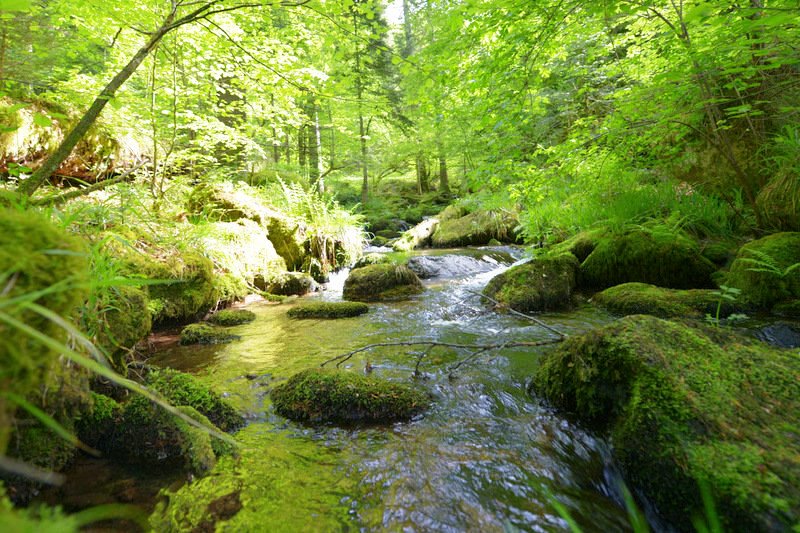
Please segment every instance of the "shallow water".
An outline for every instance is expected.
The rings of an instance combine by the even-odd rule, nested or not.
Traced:
[[[247,307],[258,315],[255,322],[231,329],[243,339],[225,346],[170,348],[150,362],[193,372],[223,393],[249,416],[250,424],[236,436],[243,444],[242,460],[236,475],[245,507],[228,523],[234,529],[257,523],[266,530],[335,529],[434,531],[557,531],[569,529],[555,511],[552,498],[559,501],[586,530],[617,531],[629,529],[626,513],[619,503],[618,477],[611,468],[606,445],[559,416],[526,394],[526,381],[536,367],[542,348],[516,348],[484,352],[454,370],[454,365],[470,357],[471,351],[407,346],[379,348],[356,355],[341,366],[362,373],[369,362],[375,374],[397,380],[411,380],[419,359],[420,383],[434,398],[432,409],[414,421],[377,428],[304,427],[273,414],[267,392],[276,383],[301,370],[370,343],[421,340],[466,344],[501,344],[506,341],[538,341],[554,335],[527,320],[494,312],[475,293],[513,260],[506,250],[492,252],[487,262],[494,261],[490,271],[428,280],[425,293],[411,301],[372,305],[368,315],[333,321],[288,319],[285,312],[292,304],[254,304]],[[541,315],[542,320],[568,333],[577,333],[608,322],[612,318],[595,308],[585,307],[570,313]],[[322,298],[338,300],[343,276],[337,277]],[[479,258],[489,252],[472,250],[467,253]]]

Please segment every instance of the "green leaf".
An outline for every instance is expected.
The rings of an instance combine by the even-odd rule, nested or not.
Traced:
[[[32,5],[32,0],[0,0],[0,11],[27,11],[31,9]]]
[[[49,116],[42,114],[38,113],[34,115],[33,120],[34,124],[40,127],[50,127],[53,123]]]

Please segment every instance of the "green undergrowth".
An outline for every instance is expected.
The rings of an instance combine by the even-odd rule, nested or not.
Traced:
[[[800,365],[796,350],[778,349],[722,328],[699,326],[694,327],[636,314],[580,336],[570,338],[544,358],[531,387],[557,407],[611,436],[615,456],[628,480],[648,496],[669,521],[684,529],[691,529],[691,518],[701,512],[698,481],[709,484],[725,529],[754,531],[789,530],[800,522],[800,465],[797,432],[800,422],[800,387],[796,378]]]
[[[333,319],[359,316],[369,311],[369,306],[360,302],[310,302],[297,305],[288,310],[287,314],[290,318],[303,319]]]
[[[276,412],[288,418],[302,422],[313,423],[384,423],[400,420],[408,420],[425,409],[429,402],[427,396],[410,385],[391,382],[375,377],[369,377],[346,371],[319,369],[309,369],[296,374],[272,390],[271,396]]]
[[[208,318],[209,322],[222,326],[230,326],[239,325],[251,322],[256,319],[256,315],[251,311],[243,309],[224,309],[216,312]]]
[[[770,235],[744,245],[740,249],[726,277],[726,284],[741,290],[741,297],[743,301],[755,307],[768,309],[775,305],[800,299],[800,232],[785,232]]]

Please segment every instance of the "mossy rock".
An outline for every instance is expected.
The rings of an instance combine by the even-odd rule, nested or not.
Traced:
[[[563,241],[553,245],[547,248],[547,253],[552,254],[558,254],[566,252],[573,254],[581,263],[593,252],[602,238],[610,232],[605,228],[596,228],[583,231]]]
[[[386,264],[377,264],[363,267],[351,271],[344,285],[343,296],[345,300],[360,301],[399,300],[408,298],[423,291],[422,283],[416,275],[404,265]]]
[[[514,310],[525,313],[568,308],[572,302],[572,294],[576,286],[579,262],[572,254],[564,253],[558,255],[550,255],[542,256],[522,265],[514,266],[491,279],[482,293],[487,296]]]
[[[785,317],[790,318],[800,319],[800,299],[790,301],[778,304],[772,308],[772,313],[781,316]]]
[[[282,274],[265,286],[266,292],[273,294],[286,296],[295,295],[302,296],[314,290],[315,283],[312,277],[307,274],[299,272],[287,272]]]
[[[684,235],[663,229],[632,228],[619,233],[611,233],[601,238],[592,251],[581,264],[579,274],[579,283],[581,287],[602,289],[629,282],[638,282],[654,284],[659,286],[682,289],[714,287],[710,276],[716,269],[713,263],[701,255],[697,243]]]
[[[800,232],[785,232],[771,235],[746,244],[740,248],[726,278],[726,285],[741,289],[741,300],[755,307],[768,309],[779,303],[800,299]]]
[[[391,382],[375,377],[369,377],[350,372],[317,368],[306,370],[294,375],[286,382],[274,388],[270,394],[276,411],[283,416],[297,421],[313,423],[327,422],[338,423],[386,423],[401,420],[407,420],[423,411],[429,405],[426,395],[409,385]]]
[[[85,444],[92,447],[96,447],[113,432],[115,425],[120,421],[122,414],[122,406],[115,400],[102,394],[91,392],[92,403],[92,407],[84,412],[75,422],[76,433],[79,439]]]
[[[68,320],[85,300],[89,269],[86,244],[53,224],[38,212],[0,208],[0,272],[3,276],[4,297],[8,300],[26,295],[39,294],[31,301]],[[58,364],[57,357],[61,352],[18,330],[5,325],[0,328],[0,390],[24,397],[45,380]],[[8,305],[3,308],[4,313],[52,340],[62,343],[67,341],[67,332],[55,323],[35,312],[16,305]],[[0,398],[0,455],[5,451],[15,405],[7,404],[5,398]]]
[[[493,239],[502,242],[517,242],[518,238],[517,228],[519,224],[517,217],[509,212],[501,211],[489,211],[479,210],[459,218],[450,218],[443,220],[439,219],[439,224],[431,239],[432,246],[439,248],[445,248],[475,245],[485,245]]]
[[[711,241],[701,243],[700,248],[701,255],[716,265],[722,267],[732,261],[736,255],[739,244],[733,241]]]
[[[681,529],[692,530],[691,518],[703,512],[697,479],[709,484],[724,527],[732,531],[789,531],[800,522],[800,440],[796,431],[800,424],[800,363],[795,350],[775,348],[724,329],[700,326],[692,327],[645,315],[632,315],[600,329],[569,339],[545,356],[533,380],[531,388],[557,406],[612,437],[614,455],[628,481],[645,493],[662,514]]]
[[[684,290],[664,288],[637,282],[631,282],[612,287],[594,295],[592,301],[612,312],[620,315],[645,314],[666,318],[675,317],[688,317],[703,318],[706,314],[716,317],[718,306],[720,319],[734,313],[743,310],[741,306],[722,297],[720,291],[707,289],[696,289]]]
[[[172,404],[180,406],[190,406],[206,417],[217,427],[224,431],[231,431],[241,428],[245,423],[244,418],[217,393],[201,383],[198,379],[188,374],[171,369],[150,369],[145,379],[145,384],[150,388],[160,394]]]
[[[361,268],[365,266],[377,264],[387,264],[392,262],[391,258],[388,255],[379,253],[370,253],[363,256],[356,261],[352,268],[353,269]]]
[[[416,248],[420,248],[430,244],[432,235],[435,233],[439,225],[439,218],[430,218],[420,222],[412,228],[403,233],[403,235],[392,243],[392,248],[396,251],[403,252],[407,252]]]
[[[289,299],[289,296],[282,295],[278,295],[263,291],[258,294],[267,301],[274,303],[282,303]]]
[[[193,426],[142,396],[136,395],[124,405],[119,421],[115,426],[110,437],[100,441],[99,448],[106,453],[130,463],[171,468],[183,468],[195,474],[202,475],[212,468],[216,460],[209,433]],[[190,407],[182,405],[180,409],[184,413],[191,412],[190,418],[196,419],[202,415]]]
[[[96,343],[109,355],[115,371],[125,374],[126,358],[135,345],[149,334],[152,326],[152,319],[149,310],[149,301],[146,289],[129,286],[111,287],[107,293],[101,306],[102,311],[98,317],[98,331]]]
[[[216,305],[220,296],[216,289],[215,283],[216,277],[213,264],[209,259],[195,252],[181,252],[177,250],[161,251],[153,249],[152,255],[141,253],[128,253],[126,259],[129,275],[142,277],[159,282],[148,286],[149,300],[149,308],[154,326],[172,323],[185,323],[197,319]],[[154,256],[163,252],[164,256]]]
[[[198,323],[185,326],[181,331],[180,342],[181,345],[203,344],[222,344],[232,342],[241,338],[240,336],[232,334],[225,330],[205,323]]]
[[[217,325],[224,326],[232,326],[250,323],[256,319],[256,315],[251,311],[243,309],[225,309],[215,313],[208,318],[208,321]]]
[[[361,315],[369,311],[369,306],[360,302],[310,302],[297,305],[289,310],[287,314],[290,318],[305,319],[331,319],[353,317]]]

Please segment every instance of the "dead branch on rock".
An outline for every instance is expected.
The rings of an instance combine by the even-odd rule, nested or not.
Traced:
[[[568,335],[538,319],[532,316],[513,309],[490,297],[482,293],[466,289],[467,292],[477,295],[490,301],[500,308],[507,310],[512,314],[522,317],[535,323],[545,329],[554,333],[560,337],[560,341],[566,339]]]

